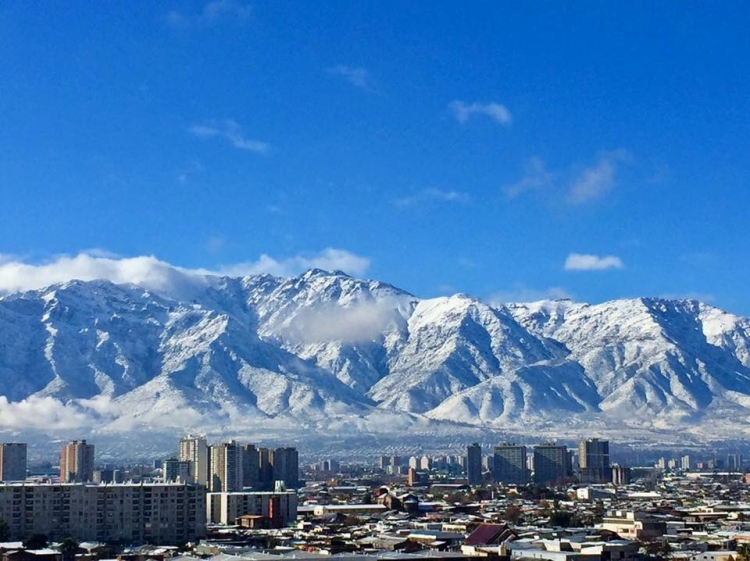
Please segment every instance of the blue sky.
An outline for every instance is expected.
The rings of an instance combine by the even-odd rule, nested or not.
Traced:
[[[749,171],[750,8],[743,2],[294,2],[207,0],[192,2],[4,2],[0,7],[0,280],[22,266],[60,266],[61,256],[117,259],[150,256],[184,268],[216,271],[293,273],[309,265],[340,266],[355,274],[382,279],[424,297],[460,291],[505,301],[567,295],[586,302],[633,296],[697,297],[749,316],[747,218],[750,208]]]

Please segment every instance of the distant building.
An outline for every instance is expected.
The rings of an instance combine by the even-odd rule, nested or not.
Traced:
[[[60,459],[60,481],[64,483],[79,482],[89,482],[93,481],[95,448],[93,444],[87,444],[86,440],[72,440],[62,447]]]
[[[240,444],[233,440],[231,441],[217,444],[210,446],[210,471],[211,475],[209,489],[213,492],[228,492],[241,491],[243,482],[242,463],[242,450]]]
[[[138,543],[147,543],[171,545],[193,541],[205,536],[206,526],[205,487],[189,484],[146,484],[96,485],[76,483],[64,484],[0,484],[0,518],[6,521],[13,536],[43,534],[53,541],[71,537],[79,541]]]
[[[273,467],[271,463],[271,450],[267,448],[258,448],[259,476],[259,488],[269,490],[273,488],[274,480]]]
[[[572,475],[572,468],[570,454],[565,446],[559,446],[552,444],[541,444],[533,447],[534,482],[539,485],[550,484],[554,484],[559,482]]]
[[[497,483],[512,484],[525,484],[529,482],[529,472],[527,466],[526,447],[509,443],[505,443],[495,447],[493,457],[493,477]]]
[[[473,443],[467,447],[467,458],[466,465],[467,481],[469,485],[477,485],[482,483],[482,451],[481,446],[477,443]]]
[[[252,444],[247,444],[242,446],[241,450],[242,464],[242,488],[258,488],[259,482],[259,450]]]
[[[190,476],[192,481],[201,485],[208,487],[209,481],[209,452],[206,438],[203,436],[197,436],[189,435],[181,439],[179,453],[179,460],[190,462],[191,468]]]
[[[25,481],[27,473],[27,443],[0,443],[0,481]]]
[[[274,449],[271,454],[270,460],[272,467],[274,481],[283,481],[287,488],[294,489],[299,487],[299,461],[297,449],[292,447],[284,447]]]
[[[191,476],[191,462],[184,460],[180,460],[176,458],[169,458],[162,463],[163,477],[164,482],[179,482],[184,483],[192,481]]]
[[[611,466],[612,472],[612,483],[615,485],[628,485],[631,481],[631,468],[618,465],[619,464],[614,464]]]
[[[586,440],[580,442],[578,447],[579,465],[579,478],[582,483],[606,483],[612,481],[612,476],[610,464],[609,445],[608,441],[593,438]]]
[[[210,523],[230,525],[239,523],[240,517],[255,516],[265,518],[268,524],[258,524],[270,527],[280,527],[296,520],[297,514],[297,492],[289,491],[287,492],[244,492],[222,493],[208,493],[206,506],[207,510],[207,518]]]

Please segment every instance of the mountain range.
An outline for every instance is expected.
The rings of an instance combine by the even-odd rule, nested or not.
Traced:
[[[0,430],[93,430],[116,433],[199,429],[230,433],[241,429],[399,432],[415,426],[457,431],[472,428],[542,432],[609,430],[685,431],[711,438],[745,434],[750,414],[750,321],[697,301],[642,298],[587,304],[565,300],[528,303],[492,303],[463,294],[424,300],[383,282],[353,278],[341,272],[309,271],[293,279],[262,275],[239,278],[179,274],[169,290],[99,281],[73,281],[0,297]]]

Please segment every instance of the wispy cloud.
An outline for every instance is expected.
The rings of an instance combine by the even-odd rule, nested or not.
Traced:
[[[621,166],[632,161],[630,153],[622,148],[611,151],[603,151],[598,154],[594,163],[584,167],[573,166],[557,171],[550,171],[540,157],[534,157],[526,162],[522,179],[501,189],[510,198],[518,197],[527,193],[536,192],[549,196],[557,203],[574,206],[586,204],[602,198],[617,185],[617,176]]]
[[[538,157],[533,157],[527,163],[525,167],[525,173],[521,180],[512,185],[504,187],[503,190],[508,197],[516,197],[526,192],[545,189],[553,185],[555,177],[555,175],[546,169],[544,161]]]
[[[230,143],[234,147],[239,149],[261,154],[265,154],[269,151],[270,147],[266,142],[246,138],[240,125],[233,120],[229,119],[223,120],[214,120],[201,124],[190,126],[188,130],[194,136],[201,138],[222,138]]]
[[[224,23],[229,23],[242,24],[248,21],[252,16],[252,6],[235,0],[212,0],[205,5],[199,12],[193,13],[185,13],[177,11],[171,11],[167,14],[166,19],[167,24],[175,28],[184,29],[215,26]]]
[[[370,260],[343,249],[327,248],[319,252],[293,256],[285,258],[275,258],[263,253],[257,260],[221,266],[215,269],[201,269],[178,267],[152,256],[120,257],[98,252],[80,253],[74,256],[61,255],[43,263],[31,263],[9,256],[0,261],[0,294],[39,289],[53,284],[75,280],[89,281],[98,279],[110,281],[117,284],[134,284],[155,291],[170,294],[186,294],[205,286],[209,276],[243,276],[264,273],[287,277],[296,275],[310,268],[318,268],[326,270],[341,270],[354,275],[363,275],[369,268]]]
[[[308,269],[317,268],[330,271],[340,270],[356,276],[365,274],[371,264],[369,259],[341,249],[328,248],[316,254],[300,255],[287,258],[279,259],[263,254],[255,261],[246,262],[220,268],[219,272],[226,275],[235,276],[244,276],[263,273],[286,277],[295,275]]]
[[[626,151],[621,149],[609,152],[601,152],[595,164],[582,170],[573,180],[568,191],[568,202],[575,205],[583,204],[602,197],[614,187],[616,174],[619,164],[630,161],[630,154]]]
[[[493,304],[516,303],[534,302],[544,300],[550,300],[573,299],[572,294],[562,287],[550,287],[546,289],[536,289],[527,287],[523,285],[518,285],[508,290],[500,291],[493,293],[488,300]]]
[[[403,209],[433,201],[450,203],[467,204],[472,200],[470,196],[467,192],[452,190],[442,190],[433,188],[429,188],[411,196],[403,197],[392,202],[398,209]]]
[[[586,254],[570,253],[565,260],[564,269],[567,271],[598,271],[610,269],[623,269],[624,265],[622,261],[619,257],[611,255],[605,256],[599,256],[591,254]]]
[[[374,82],[369,72],[365,68],[359,67],[354,67],[340,64],[327,69],[328,73],[340,77],[353,86],[370,92],[374,86]]]
[[[455,100],[449,103],[448,107],[456,120],[462,124],[468,121],[473,115],[486,116],[498,123],[506,126],[511,124],[512,118],[510,111],[505,106],[494,101],[485,103],[479,102],[468,103],[460,100]]]

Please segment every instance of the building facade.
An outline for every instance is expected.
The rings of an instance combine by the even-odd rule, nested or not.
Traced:
[[[242,460],[242,488],[250,488],[257,489],[259,484],[259,471],[260,457],[258,449],[252,444],[247,444],[242,446],[241,452]]]
[[[207,519],[209,523],[230,525],[238,523],[240,517],[251,515],[267,518],[270,527],[277,527],[284,526],[296,520],[297,514],[297,493],[291,492],[246,492],[224,493],[208,493],[206,505],[207,511]]]
[[[0,443],[0,481],[25,481],[27,472],[27,443]]]
[[[477,443],[473,443],[467,447],[467,458],[466,465],[467,481],[469,485],[477,485],[482,483],[482,453],[481,446]]]
[[[169,458],[163,462],[162,466],[164,482],[173,483],[177,482],[182,483],[192,482],[191,469],[191,462],[184,460],[180,460],[176,458]]]
[[[579,459],[579,478],[582,483],[606,483],[612,481],[612,476],[609,451],[609,442],[595,438],[586,440],[580,442],[578,447]]]
[[[72,440],[62,448],[60,458],[60,480],[62,483],[83,482],[93,482],[95,449],[94,444],[87,444],[86,440]]]
[[[231,441],[212,445],[210,448],[211,453],[210,470],[211,475],[210,480],[209,490],[213,492],[228,492],[241,491],[243,482],[242,448],[240,444],[233,440]]]
[[[189,435],[181,439],[179,453],[179,460],[190,462],[191,469],[190,476],[192,482],[208,487],[209,481],[209,452],[206,438],[203,436],[197,436]]]
[[[298,451],[292,447],[275,448],[271,454],[270,460],[272,467],[273,479],[276,481],[283,481],[286,486],[291,489],[295,489],[299,487],[299,466]]]
[[[570,454],[565,446],[557,446],[553,444],[541,444],[533,447],[534,483],[540,485],[557,484],[572,475],[572,466]]]
[[[70,536],[79,541],[174,544],[192,541],[205,536],[206,514],[204,487],[192,484],[126,484],[100,485],[74,483],[70,484],[0,484],[0,519],[5,520],[14,539],[34,534],[43,534],[54,541]]]
[[[493,477],[497,483],[512,484],[525,484],[529,482],[529,471],[527,465],[527,447],[508,443],[505,443],[495,447],[493,457]]]

